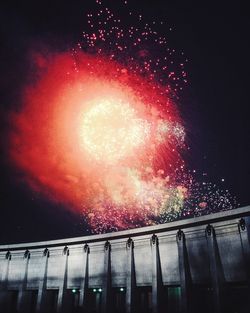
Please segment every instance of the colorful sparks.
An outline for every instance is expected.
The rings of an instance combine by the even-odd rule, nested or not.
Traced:
[[[46,51],[32,54],[33,67],[36,72],[36,81],[24,89],[21,111],[12,112],[10,118],[13,126],[10,135],[9,155],[12,163],[22,174],[22,179],[29,187],[56,202],[62,203],[69,209],[81,214],[88,223],[92,232],[102,232],[161,223],[181,217],[199,215],[212,210],[214,206],[224,209],[232,208],[233,202],[228,193],[216,191],[216,186],[198,184],[187,171],[182,155],[185,151],[185,130],[177,106],[178,94],[187,82],[185,67],[186,59],[184,54],[168,47],[166,38],[154,31],[154,24],[144,23],[142,15],[138,15],[137,22],[129,23],[129,19],[122,18],[97,0],[95,12],[87,15],[87,26],[77,47],[68,52],[55,53]],[[121,8],[127,11],[127,2]],[[133,14],[128,11],[128,17]]]

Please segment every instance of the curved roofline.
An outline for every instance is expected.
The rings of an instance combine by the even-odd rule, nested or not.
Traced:
[[[250,205],[243,207],[226,211],[223,211],[198,217],[196,217],[180,220],[157,225],[152,226],[148,226],[137,228],[114,232],[110,233],[90,235],[84,236],[52,240],[35,242],[21,243],[10,244],[0,245],[0,250],[15,250],[31,248],[42,248],[55,246],[68,245],[87,243],[123,238],[132,237],[172,230],[184,228],[188,228],[205,224],[223,221],[225,220],[247,216],[250,216]]]

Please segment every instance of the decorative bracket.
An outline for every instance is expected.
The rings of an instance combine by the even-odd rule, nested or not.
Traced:
[[[159,241],[158,243],[158,239],[157,235],[153,234],[151,238],[152,245],[156,245],[154,244],[158,245]]]
[[[206,228],[206,233],[209,237],[210,236],[214,233],[214,229],[212,225],[210,224],[208,224]]]
[[[69,253],[69,249],[66,245],[63,250],[63,255],[67,255],[68,257]]]
[[[26,250],[24,254],[24,258],[30,259],[30,251],[28,250]]]
[[[238,225],[239,227],[240,232],[241,231],[245,231],[246,229],[246,225],[244,217],[243,219],[242,217],[239,221]]]
[[[49,249],[47,248],[45,248],[43,252],[43,256],[45,256],[49,257],[50,253],[49,254]]]
[[[184,236],[184,232],[180,229],[177,231],[177,235],[176,236],[178,241],[179,241],[183,240]]]
[[[7,260],[11,260],[11,252],[9,251],[7,251],[5,257]]]
[[[84,247],[84,252],[87,253],[89,253],[89,249],[90,251],[89,246],[87,243],[85,243],[83,249]]]
[[[106,250],[110,249],[111,245],[109,241],[108,240],[105,242],[104,249]]]
[[[130,237],[129,237],[126,243],[126,247],[129,249],[132,248],[133,250],[134,246],[134,242],[132,238]]]

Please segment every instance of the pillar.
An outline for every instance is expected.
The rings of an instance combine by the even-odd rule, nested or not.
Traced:
[[[8,250],[5,256],[6,261],[4,265],[5,265],[3,269],[2,270],[2,279],[0,285],[0,312],[4,312],[5,311],[6,299],[6,294],[8,285],[9,267],[11,259],[11,254]]]
[[[130,313],[134,312],[134,302],[136,282],[135,272],[134,255],[134,243],[133,241],[130,237],[127,241],[126,245],[127,257],[127,266],[126,285],[126,313]]]
[[[181,313],[187,313],[188,311],[188,304],[190,292],[191,285],[191,281],[189,265],[187,252],[185,235],[183,231],[182,230],[178,230],[176,238],[177,238],[178,254],[179,266],[180,280],[181,294],[180,305]]]
[[[246,223],[244,218],[241,218],[239,221],[238,225],[240,236],[243,254],[246,271],[247,277],[248,287],[250,290],[250,245],[249,241],[247,228]]]
[[[57,304],[57,313],[59,313],[63,312],[63,302],[65,298],[65,294],[67,286],[67,281],[68,267],[68,263],[69,249],[66,245],[63,250],[63,263],[62,268],[63,266],[63,273],[61,281],[59,288]]]
[[[17,304],[17,312],[23,312],[22,301],[23,303],[24,293],[27,287],[27,282],[28,266],[30,257],[30,253],[29,250],[26,250],[24,254],[24,266],[23,277],[21,277],[21,283],[19,287],[18,293]]]
[[[43,263],[41,271],[41,275],[39,281],[38,294],[37,298],[36,311],[38,313],[43,312],[43,307],[44,299],[46,295],[47,278],[48,262],[49,255],[49,251],[46,247],[43,252]]]
[[[206,234],[208,250],[209,259],[210,273],[211,280],[213,293],[213,306],[214,304],[213,312],[216,313],[220,313],[221,311],[221,285],[220,272],[217,247],[216,236],[215,231],[212,225],[208,224],[206,228]]]
[[[157,235],[153,234],[151,239],[152,255],[152,313],[159,313],[160,311],[160,298],[162,291],[163,284],[162,283],[161,267],[160,263],[159,250],[159,241]]]
[[[83,274],[80,288],[79,303],[79,307],[82,309],[84,309],[86,304],[86,297],[88,285],[88,262],[89,254],[90,250],[88,244],[86,243],[83,248],[84,252],[83,257]]]
[[[9,251],[8,250],[5,256],[6,261],[5,263],[5,267],[2,272],[3,273],[2,276],[1,286],[0,290],[6,290],[7,288],[8,280],[9,270],[9,266],[11,258],[11,252]]]
[[[108,313],[109,311],[109,300],[111,293],[111,245],[109,241],[106,241],[105,245],[104,246],[104,272],[102,290],[102,299],[101,308],[102,308],[101,312],[104,313]]]

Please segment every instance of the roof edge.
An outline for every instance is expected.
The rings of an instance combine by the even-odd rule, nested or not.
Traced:
[[[201,225],[223,221],[231,219],[238,218],[246,216],[250,216],[250,205],[238,208],[202,216],[185,219],[166,223],[162,224],[131,229],[114,232],[110,233],[89,235],[85,236],[76,237],[53,240],[34,242],[23,243],[19,243],[0,245],[0,251],[7,250],[18,250],[30,248],[39,248],[66,245],[80,244],[81,243],[101,241],[130,237],[140,236],[152,233],[158,233],[160,232],[183,228],[188,228]]]

